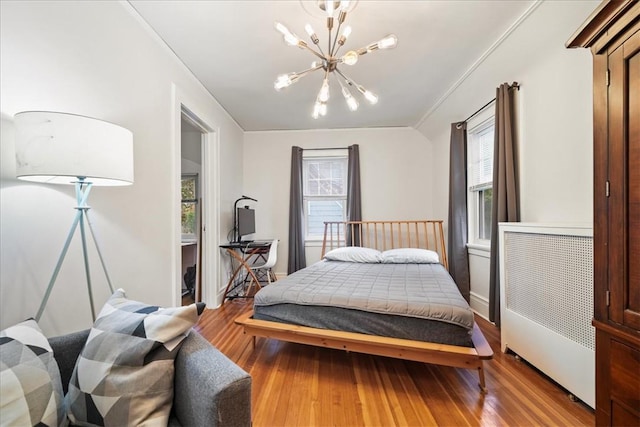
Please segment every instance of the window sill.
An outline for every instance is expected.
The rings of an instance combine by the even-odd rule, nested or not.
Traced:
[[[323,243],[323,239],[316,240],[310,239],[306,240],[305,241],[305,247],[322,247]],[[341,246],[345,246],[345,242],[343,240],[339,242],[340,247]],[[334,242],[334,246],[336,244],[335,240]],[[326,243],[329,245],[329,242]]]
[[[491,248],[489,244],[469,243],[465,244],[469,250],[490,253]]]
[[[323,240],[321,239],[319,240],[305,240],[305,247],[322,247]]]

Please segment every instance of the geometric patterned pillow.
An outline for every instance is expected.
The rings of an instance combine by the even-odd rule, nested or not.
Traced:
[[[85,426],[167,425],[173,401],[174,360],[184,339],[204,309],[205,303],[173,308],[162,308],[127,299],[123,290],[119,288],[105,304],[95,321],[85,345],[78,359],[71,378],[67,395],[68,415],[72,423]]]
[[[58,426],[63,424],[65,417],[63,391],[59,369],[48,341],[38,326],[35,320],[29,319],[0,332],[0,421],[2,425],[19,426]]]

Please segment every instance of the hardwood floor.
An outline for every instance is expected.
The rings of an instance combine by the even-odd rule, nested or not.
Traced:
[[[494,359],[484,363],[488,394],[479,393],[477,373],[473,371],[327,349],[258,338],[254,349],[251,337],[245,336],[233,320],[251,307],[252,300],[234,300],[215,310],[206,310],[196,328],[200,333],[252,376],[252,409],[254,426],[392,426],[396,425],[419,426],[435,426],[494,425],[523,426],[527,425],[570,426],[593,425],[595,420],[593,410],[581,402],[572,402],[564,390],[525,362],[517,361],[513,355],[501,353],[499,330],[479,317],[477,322],[494,350]]]

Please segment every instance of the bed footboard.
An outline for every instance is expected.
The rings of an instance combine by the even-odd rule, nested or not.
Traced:
[[[475,347],[466,347],[368,335],[363,334],[314,328],[269,321],[253,319],[253,310],[236,318],[235,323],[243,327],[244,333],[255,338],[256,336],[297,343],[361,353],[415,361],[452,367],[478,370],[479,380],[479,386],[482,392],[486,392],[486,387],[484,375],[483,361],[493,358],[493,351],[477,325],[475,323],[472,338]]]

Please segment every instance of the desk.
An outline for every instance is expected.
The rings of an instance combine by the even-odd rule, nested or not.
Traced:
[[[231,265],[233,272],[225,289],[223,296],[222,305],[229,298],[250,298],[250,293],[254,280],[259,290],[261,284],[255,275],[250,266],[256,259],[261,258],[265,261],[271,246],[272,240],[258,240],[250,242],[236,242],[220,245],[220,249],[225,249],[232,259]],[[238,275],[243,269],[247,271],[247,275],[250,280],[250,284],[245,295],[228,297],[228,293],[237,287],[246,283],[246,277],[240,283],[236,283],[236,279]],[[234,259],[238,265],[234,269]]]

